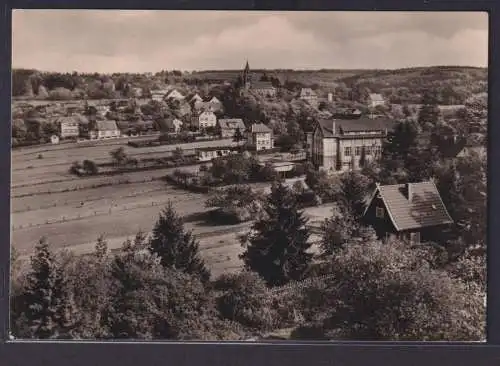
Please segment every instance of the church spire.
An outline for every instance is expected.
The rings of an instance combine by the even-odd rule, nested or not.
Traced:
[[[248,61],[248,59],[247,58],[245,67],[242,75],[242,80],[244,88],[247,89],[249,88],[250,80],[250,69]]]

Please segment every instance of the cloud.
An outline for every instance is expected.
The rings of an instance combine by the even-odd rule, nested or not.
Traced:
[[[155,71],[163,69],[207,69],[240,68],[248,57],[253,68],[390,68],[442,64],[485,66],[487,62],[488,25],[486,13],[314,12],[159,11],[70,10],[15,10],[13,16],[13,66],[48,70],[101,72],[136,71]]]

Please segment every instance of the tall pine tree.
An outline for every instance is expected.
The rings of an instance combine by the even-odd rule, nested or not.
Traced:
[[[422,105],[420,108],[418,116],[418,122],[422,130],[425,132],[432,131],[439,122],[441,115],[439,107],[439,100],[436,91],[425,91],[423,94],[421,103]]]
[[[57,264],[53,254],[50,250],[48,243],[45,238],[41,238],[35,247],[35,253],[31,259],[31,270],[27,278],[27,282],[24,294],[26,302],[26,309],[25,316],[33,337],[42,339],[47,338],[52,338],[57,336],[57,324],[56,320],[58,311],[58,299],[56,298],[58,281]]]
[[[271,192],[264,207],[265,214],[263,218],[255,222],[249,235],[242,239],[242,244],[246,246],[246,251],[240,256],[243,260],[246,268],[256,272],[266,281],[269,286],[279,286],[293,280],[301,280],[308,269],[312,259],[312,254],[307,252],[311,245],[308,241],[310,233],[306,226],[307,221],[299,207],[296,197],[282,182],[274,182],[271,188]]]
[[[182,219],[175,211],[170,201],[161,214],[153,229],[153,233],[149,245],[149,250],[160,258],[162,266],[166,268],[170,268],[192,274],[199,275],[204,282],[209,279],[210,273],[201,257],[199,253],[199,244],[191,233],[185,230]]]

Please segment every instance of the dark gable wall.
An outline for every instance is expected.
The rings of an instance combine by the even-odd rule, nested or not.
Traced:
[[[396,234],[397,232],[390,218],[386,207],[382,199],[375,197],[372,201],[363,219],[364,224],[372,227],[376,230],[377,235],[380,239],[384,239],[386,233]],[[384,207],[384,218],[382,219],[376,217],[376,207]]]

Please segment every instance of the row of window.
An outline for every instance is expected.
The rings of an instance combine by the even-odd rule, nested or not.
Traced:
[[[365,151],[365,155],[379,155],[381,152],[381,147],[379,146],[366,146],[364,147]],[[356,146],[354,149],[354,155],[356,156],[360,156],[362,152],[363,147],[361,146]],[[344,150],[344,155],[347,156],[352,156],[352,147],[345,147]]]

